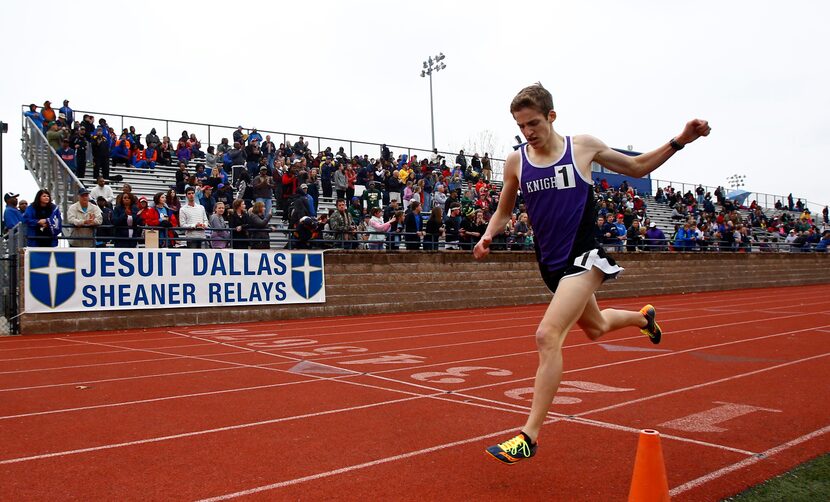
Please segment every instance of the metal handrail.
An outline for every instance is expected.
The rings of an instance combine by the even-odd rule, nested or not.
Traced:
[[[212,140],[212,128],[226,129],[232,132],[237,127],[231,126],[198,122],[119,114],[80,110],[73,110],[76,115],[76,119],[84,114],[99,116],[120,118],[120,130],[124,129],[124,119],[143,120],[165,124],[165,135],[170,136],[170,124],[180,124],[186,126],[194,126],[207,127],[207,145],[217,145]],[[262,134],[282,135],[284,144],[289,136],[317,139],[317,151],[323,151],[320,141],[329,141],[349,145],[349,158],[354,157],[354,145],[372,145],[379,148],[384,143],[310,135],[306,134],[258,129]],[[749,197],[757,201],[765,207],[772,208],[777,199],[786,204],[787,197],[782,195],[775,195],[752,191]],[[692,192],[701,184],[664,180],[651,178],[652,188],[652,193],[656,193],[656,188],[669,185],[680,186],[683,194],[687,191],[685,187],[690,187]],[[492,177],[497,181],[503,179],[503,167],[505,159],[491,157]],[[391,149],[405,149],[409,157],[414,152],[428,156],[432,154],[432,150],[428,148],[421,148],[385,143]],[[807,208],[808,206],[812,212],[820,212],[823,207],[827,205],[801,198]],[[438,153],[444,155],[452,165],[457,153],[453,152],[439,151]],[[716,187],[704,185],[705,190],[714,193]],[[28,109],[28,105],[20,105],[23,111]]]
[[[170,136],[170,124],[185,126],[188,130],[192,126],[207,127],[207,141],[204,146],[211,145],[216,146],[220,141],[213,142],[213,128],[232,131],[238,127],[217,124],[130,115],[108,113],[83,110],[73,110],[76,120],[86,114],[92,115],[98,118],[105,118],[112,117],[120,119],[120,127],[119,132],[125,128],[124,119],[142,120],[164,124],[165,136]],[[317,152],[324,150],[320,141],[327,141],[339,143],[344,146],[348,144],[349,157],[354,158],[354,145],[373,145],[379,148],[384,144],[391,149],[404,149],[410,158],[413,154],[429,156],[433,154],[432,149],[356,140],[352,139],[329,137],[290,132],[275,131],[264,129],[257,129],[264,136],[268,134],[282,136],[284,144],[288,137],[303,137],[307,139],[317,139]],[[501,179],[503,170],[504,159],[490,157],[493,177]],[[454,162],[457,152],[438,151],[438,153],[445,156],[448,160],[450,167]],[[28,111],[28,105],[20,105],[23,111]],[[472,155],[464,155],[470,159]]]
[[[367,249],[369,242],[380,245],[379,250],[395,250],[406,247],[408,237],[415,237],[416,233],[398,232],[350,231],[356,238],[343,239],[334,237],[343,232],[331,231],[319,231],[325,238],[301,240],[293,236],[297,229],[268,227],[260,230],[269,232],[268,239],[246,238],[239,239],[232,236],[232,228],[206,228],[143,226],[135,227],[138,236],[124,238],[111,235],[97,235],[98,231],[119,228],[112,225],[101,225],[93,227],[76,227],[66,224],[62,228],[92,228],[93,236],[62,236],[61,239],[67,242],[78,240],[114,243],[119,240],[141,241],[141,231],[147,230],[187,232],[197,230],[206,231],[205,237],[189,237],[185,234],[173,236],[160,236],[159,241],[175,241],[181,243],[199,241],[207,243],[218,240],[227,244],[226,248],[230,249],[234,243],[242,243],[246,245],[244,249],[255,243],[268,243],[267,250],[282,247],[289,249],[310,248],[324,249],[329,248]],[[690,242],[688,247],[681,248],[673,238],[657,239],[645,238],[642,243],[630,244],[625,241],[601,244],[610,252],[742,252],[816,252],[816,243],[805,243],[801,245],[785,242],[782,236],[780,241],[759,240],[753,235],[749,243],[734,242],[726,245],[721,241]],[[445,251],[450,248],[470,251],[474,241],[467,250],[464,242],[439,240],[433,243],[422,240],[419,235],[416,241],[419,247],[423,244],[434,244],[434,249],[425,250]],[[491,251],[532,251],[532,244],[494,241],[491,245]],[[21,249],[26,247],[25,225],[19,224],[12,230],[18,233],[13,239],[10,231],[10,248]],[[230,237],[219,239],[210,236],[210,231],[221,231],[230,233]],[[384,235],[384,240],[367,240],[370,235]],[[272,237],[272,233],[284,234],[280,237]]]
[[[39,187],[49,190],[55,204],[59,205],[63,214],[67,212],[68,207],[77,191],[84,186],[74,173],[65,163],[48,142],[43,132],[29,117],[23,116],[22,131],[22,149],[21,154],[27,167],[32,173]]]
[[[669,186],[674,187],[681,195],[690,190],[694,195],[697,186],[702,186],[705,191],[713,195],[717,187],[714,187],[697,183],[689,183],[651,178],[652,186],[652,195],[656,194],[658,188],[663,188]],[[748,201],[753,200],[757,201],[760,206],[773,210],[776,200],[782,202],[786,208],[787,204],[787,195],[780,195],[768,194],[760,192],[750,192],[747,198]],[[810,202],[805,198],[800,198],[806,207],[810,207],[811,212],[816,213],[820,213],[825,204],[814,202]],[[730,191],[724,187],[722,187],[726,193]],[[794,200],[800,199],[794,196]]]

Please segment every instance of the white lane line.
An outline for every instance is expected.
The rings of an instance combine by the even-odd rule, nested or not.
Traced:
[[[448,392],[442,389],[390,378],[368,375],[402,385],[411,386],[431,391],[438,395],[443,394],[485,402],[490,404],[479,406],[500,411],[506,411],[526,415],[531,408],[522,405],[490,399],[464,393],[464,390]],[[572,414],[549,412],[548,416],[587,425],[613,430],[623,431],[638,434],[642,429],[581,417],[587,413]],[[754,452],[714,443],[674,435],[662,434],[666,438],[720,449],[747,455],[754,455]],[[474,404],[472,403],[449,400],[461,404]]]
[[[94,380],[86,380],[49,384],[0,389],[0,392],[9,392],[30,390],[69,386],[92,384],[152,378],[186,375],[219,371],[231,371],[241,369],[236,367],[221,367],[201,370],[195,370],[179,372],[171,372],[125,377]]]
[[[736,471],[765,460],[781,452],[805,442],[823,435],[830,432],[830,425],[809,433],[765,451],[761,453],[700,477],[678,486],[670,490],[669,494],[673,497],[730,473]]]
[[[34,360],[55,358],[76,357],[82,356],[99,355],[118,353],[129,352],[134,349],[130,349],[106,351],[79,353],[60,354],[37,356],[31,356],[18,358],[0,359],[0,362],[6,362],[30,360]],[[209,345],[209,343],[199,343],[197,344],[178,345],[155,347],[147,347],[151,349],[171,349],[193,347]],[[70,345],[67,347],[77,347],[74,345]]]
[[[0,416],[0,420],[4,420],[70,412],[82,411],[106,408],[110,408],[141,404],[214,395],[235,393],[289,386],[309,382],[306,380],[299,380],[297,381],[285,382],[214,391],[209,391],[137,400],[102,404],[71,408],[67,408],[4,416]]]
[[[637,358],[623,360],[567,370],[563,371],[563,375],[625,364],[647,360],[668,357],[672,357],[681,354],[725,346],[748,342],[794,334],[804,332],[815,331],[817,327],[801,329],[778,333],[751,338],[736,340],[717,344],[713,344],[667,353],[662,353],[654,355]],[[502,382],[472,387],[466,390],[473,390],[528,381],[535,379],[531,376]],[[522,355],[535,354],[537,351],[531,351],[487,358],[480,358],[475,360]],[[819,327],[830,326],[830,325],[819,326]]]
[[[296,321],[278,321],[238,324],[251,332],[267,329],[282,328],[307,330],[317,324],[331,325],[333,319],[337,319],[337,323],[342,326],[375,325],[379,322],[388,322],[393,324],[402,320],[422,318],[422,313],[402,313],[398,314],[363,316],[356,319],[370,317],[369,321],[353,323],[347,322],[350,318],[323,318],[306,320],[298,327]],[[664,308],[690,311],[699,310],[711,302],[716,304],[727,301],[734,305],[736,291],[720,292],[706,292],[692,293],[681,298],[676,295],[656,295],[655,298],[662,298],[666,296],[673,296],[677,298],[663,302]],[[548,305],[544,304],[495,307],[490,309],[494,315],[508,315],[511,320],[510,312],[538,309],[540,316]],[[34,335],[30,337],[16,337],[0,341],[0,346],[20,342],[64,341],[70,335],[46,336]],[[612,298],[599,301],[601,308],[635,307],[642,304],[641,299],[621,298]],[[138,330],[118,330],[108,333],[73,335],[73,338],[90,338],[132,336],[139,334]],[[802,288],[799,295],[787,295],[789,301],[812,299],[821,292],[824,285],[806,286],[811,289],[806,291]],[[776,300],[781,298],[781,291],[793,288],[764,288],[761,290],[776,291],[765,294],[754,296],[749,304],[757,304],[759,300]],[[468,309],[456,309],[439,312],[434,319],[455,318]],[[162,328],[149,328],[142,332],[148,335],[156,334],[163,335],[169,331]],[[477,313],[476,317],[467,322],[487,322],[488,318],[481,319],[482,314]],[[689,307],[691,299],[695,299],[695,307]],[[201,330],[205,327],[191,328],[181,330]],[[739,291],[739,298],[749,295]],[[23,348],[13,349],[9,348],[0,350],[22,350]]]
[[[191,437],[214,433],[241,429],[310,418],[332,414],[372,408],[384,405],[409,401],[423,398],[419,395],[355,406],[280,418],[216,428],[132,441],[58,452],[1,460],[0,465],[10,464],[90,452],[158,442],[169,440]]]
[[[89,380],[78,382],[74,382],[51,384],[36,386],[20,387],[5,389],[0,389],[0,392],[35,389],[36,388],[47,388],[67,385],[136,379],[158,376],[172,376],[182,374],[190,374],[205,371],[214,371],[214,369],[207,370],[197,370],[185,372],[179,372],[165,373],[153,375],[143,375],[113,379]],[[231,354],[250,352],[254,352],[281,358],[281,355],[272,353],[267,351],[250,349],[248,347],[232,345],[229,346],[240,350],[241,352],[228,353]],[[611,337],[607,338],[603,338],[603,342],[616,341],[624,341],[642,338],[642,335],[624,337],[616,338]],[[568,349],[592,345],[596,345],[600,342],[585,342],[566,345],[562,348]],[[79,366],[48,368],[46,370],[56,370],[68,368],[70,369],[80,367],[93,367],[101,365],[113,364],[115,363],[100,363],[94,364]],[[323,360],[342,359],[343,355],[313,359],[315,362]],[[376,355],[387,353],[396,352],[396,350],[388,350],[390,351],[369,352],[364,355]],[[67,346],[73,346],[80,342],[85,343],[81,340],[66,340],[71,343]],[[520,335],[515,337],[507,337],[514,339],[526,339],[528,335]],[[148,362],[165,359],[149,359],[151,360],[133,361],[131,362]],[[125,352],[140,350],[135,348],[123,348]],[[282,362],[260,365],[262,366],[286,364]],[[696,329],[709,329],[723,325],[716,326],[707,326]],[[527,352],[522,352],[512,355],[536,353],[534,351],[529,351]],[[173,332],[178,336],[193,337],[193,335],[184,335]],[[455,334],[455,332],[446,332],[442,335],[450,335]],[[216,344],[221,342],[213,340],[209,340],[210,343]],[[538,324],[529,324],[524,326],[535,327]],[[34,372],[40,370],[22,370],[25,372]],[[429,346],[420,348],[427,349],[434,348],[433,346]],[[481,343],[485,343],[489,340],[482,340]],[[512,328],[518,328],[523,326],[513,326]],[[579,331],[576,327],[573,332]],[[500,327],[495,329],[504,329],[504,327]],[[84,342],[90,344],[95,342]],[[5,374],[0,371],[0,375]],[[177,357],[186,357],[180,355]],[[295,360],[288,359],[292,362]]]
[[[324,478],[346,473],[387,463],[405,459],[448,448],[456,447],[483,440],[516,432],[515,427],[509,429],[430,447],[419,450],[362,463],[303,477],[288,480],[219,496],[200,500],[199,502],[216,502],[253,494]],[[545,422],[545,424],[551,423],[556,420]]]
[[[250,427],[272,423],[276,423],[293,419],[324,415],[344,411],[350,411],[354,409],[362,409],[368,407],[375,407],[380,405],[433,397],[440,397],[444,395],[445,391],[431,396],[421,394],[417,394],[395,389],[391,389],[363,384],[356,382],[349,382],[342,379],[326,378],[320,378],[318,380],[325,380],[336,381],[340,383],[346,383],[392,392],[407,394],[409,397],[361,406],[302,415],[294,417],[283,417],[283,418],[238,425],[180,434],[121,443],[81,449],[30,456],[0,461],[0,465],[8,463],[15,463],[25,461],[42,459],[100,450],[109,449],[140,444],[160,442],[169,439],[174,439],[236,429]],[[95,345],[106,345],[92,342],[79,342],[80,343]],[[504,433],[504,431],[495,434],[482,437],[489,437]],[[472,404],[456,401],[452,401],[461,404]],[[197,356],[191,356],[189,357],[201,359]],[[407,456],[412,456],[412,454],[404,454]],[[464,441],[469,442],[477,439]],[[244,365],[237,363],[229,363],[234,364]],[[424,453],[428,451],[421,451]]]
[[[698,310],[707,303],[712,302],[719,304],[728,298],[719,296],[720,292],[701,292],[665,302],[661,308],[691,311]],[[250,326],[245,333],[251,333],[276,328],[298,329],[306,331],[315,324],[331,326],[331,318],[308,319],[299,327],[295,321],[277,321],[262,323],[251,323],[235,325],[237,327]],[[488,315],[499,316],[508,315],[507,319],[515,319],[514,311],[539,310],[531,318],[538,318],[547,308],[547,304],[494,307],[489,311],[465,322],[487,322],[497,319],[489,319]],[[411,319],[420,319],[420,313],[373,314],[368,321],[362,321],[363,316],[356,318],[359,322],[348,322],[350,318],[338,318],[338,324],[347,327],[364,325],[377,326],[378,321],[394,323]],[[643,302],[638,299],[628,302],[626,298],[600,300],[600,306],[604,308],[612,307],[637,306]],[[18,341],[23,342],[38,342],[50,340],[65,341],[69,335],[34,337],[13,338],[2,342],[8,344]],[[139,334],[132,330],[121,330],[112,332],[82,335],[71,335],[75,338],[91,338],[127,336]],[[769,294],[754,296],[751,301],[744,303],[736,302],[730,297],[730,305],[740,306],[744,304],[751,305],[757,304],[760,300],[779,301],[780,293]],[[457,309],[440,312],[434,319],[440,320],[444,318],[455,319],[466,309]],[[793,301],[814,299],[816,292],[802,292],[800,296],[787,297]],[[162,335],[170,332],[165,329],[149,329],[142,332],[147,335],[157,334]],[[704,296],[692,307],[688,307],[689,299],[694,296]],[[317,336],[342,335],[342,331],[335,333],[324,333]],[[204,330],[203,326],[195,328],[182,328],[183,331],[194,330]],[[13,349],[0,349],[1,350],[23,350],[36,347],[22,347]],[[114,342],[121,343],[121,339]]]
[[[448,326],[457,325],[469,326],[471,324],[476,324],[482,322],[494,322],[506,320],[513,321],[532,319],[534,322],[530,325],[537,326],[543,312],[544,308],[538,313],[526,316],[511,316],[504,318],[488,318],[478,315],[474,318],[470,320],[458,322],[445,322],[438,318],[433,321],[435,325],[440,325],[443,329]],[[371,328],[366,330],[353,330],[349,329],[340,331],[331,331],[319,333],[314,333],[315,338],[344,335],[355,335],[365,333],[375,333],[384,328],[378,327],[378,323],[364,323],[371,325]],[[691,319],[700,319],[732,314],[732,312],[719,312],[715,314],[699,316],[699,315],[671,319],[666,317],[662,322],[670,322]],[[414,335],[404,338],[418,338],[475,331],[476,329],[447,332],[449,331],[442,331],[435,333]],[[285,335],[287,331],[297,330],[307,333],[309,328],[303,326],[299,327],[282,330],[280,334],[274,333],[275,338]],[[749,301],[732,303],[732,305],[737,306],[745,305],[750,306],[756,306],[760,303],[755,299]],[[701,309],[696,304],[695,307],[688,307],[681,310],[674,311],[675,314],[681,311],[696,312]],[[369,340],[349,339],[349,343],[367,342]],[[780,303],[780,297],[770,298],[769,302]],[[457,318],[459,312],[455,312],[449,317],[453,319]],[[255,333],[269,330],[261,329],[252,330],[251,333]],[[744,310],[740,313],[748,314],[752,313],[752,310]],[[817,304],[830,303],[830,300],[814,303]],[[340,340],[332,343],[344,343],[344,341]],[[223,335],[204,335],[207,336],[224,336]],[[353,326],[358,324],[350,324],[349,327]],[[229,333],[228,336],[233,336],[233,333]],[[641,301],[636,304],[641,306]],[[662,305],[657,307],[662,310]],[[504,330],[504,325],[499,328]],[[247,333],[240,333],[241,336]],[[620,305],[614,305],[616,308]]]
[[[575,416],[583,416],[602,412],[638,403],[700,388],[750,376],[813,360],[825,357],[830,356],[830,352],[821,354],[800,359],[748,372],[694,385],[660,393],[615,404],[575,414]]]
[[[578,368],[566,371],[563,373],[570,373],[574,372],[600,368],[614,365],[650,359],[657,356],[645,356],[647,357],[631,359],[584,368]],[[737,340],[739,341],[727,342],[724,344],[711,345],[664,354],[659,354],[659,356],[664,356],[681,353],[706,349],[735,343],[739,343],[744,340]],[[41,414],[50,414],[77,410],[73,409],[65,409],[51,410],[29,414],[16,415],[19,416],[25,416]],[[486,387],[493,386],[504,385],[510,383],[532,379],[532,377],[526,377],[521,379],[484,386],[474,387],[467,390],[474,390]],[[93,342],[87,342],[78,340],[74,343],[89,345],[101,345],[113,347],[118,347],[112,344],[105,344]],[[407,385],[428,389],[432,391],[440,392],[442,390],[406,382]],[[255,349],[231,346],[249,352],[262,353]],[[162,353],[148,349],[132,349],[138,351],[142,351],[166,355],[166,353]],[[256,366],[234,363],[243,367],[254,367],[260,369],[269,369],[278,370],[275,368],[263,368]],[[768,335],[760,338],[767,338],[773,336],[780,336],[784,334],[791,334],[799,331],[783,333]],[[366,375],[378,378],[382,378],[377,374],[382,372],[371,372]],[[180,335],[189,338],[201,340],[201,338],[191,335]],[[285,356],[280,356],[295,362],[301,359],[292,358]],[[117,403],[109,405],[98,405],[98,407],[103,407],[121,405]],[[223,345],[229,345],[221,342],[212,342],[208,339],[207,342]],[[213,362],[225,362],[212,359],[207,359],[195,357]],[[587,342],[584,344],[579,344],[576,346],[594,344],[599,342]],[[188,356],[182,355],[181,358],[194,358],[194,356]],[[388,379],[388,380],[400,383],[405,383],[398,380]],[[463,360],[462,362],[470,362],[478,359]],[[171,396],[164,399],[175,399],[175,396]],[[535,351],[520,353],[521,354],[534,353]],[[508,354],[501,357],[515,355],[516,354]],[[79,408],[78,411],[87,408]],[[639,336],[631,337],[632,338],[639,338]],[[188,394],[183,397],[190,397]],[[333,377],[332,381],[338,377]],[[810,331],[809,330],[799,330],[801,331]],[[140,403],[141,401],[135,402]],[[336,368],[336,366],[331,367]]]
[[[82,365],[66,366],[50,368],[42,368],[1,372],[0,375],[28,373],[52,371],[71,369],[108,366],[128,364],[132,364],[179,359],[187,356],[173,355],[170,357],[165,357],[150,359],[123,361]],[[242,353],[245,351],[237,350],[238,351],[215,354],[211,354],[211,356],[229,355]],[[222,361],[214,361],[218,363]]]

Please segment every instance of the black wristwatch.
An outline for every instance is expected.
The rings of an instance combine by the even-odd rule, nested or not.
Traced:
[[[678,151],[683,149],[685,145],[680,143],[675,139],[677,138],[672,138],[670,141],[670,145],[674,150]]]

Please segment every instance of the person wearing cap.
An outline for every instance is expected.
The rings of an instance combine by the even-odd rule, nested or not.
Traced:
[[[11,192],[7,192],[4,196],[4,201],[6,205],[3,215],[3,232],[4,234],[9,230],[13,228],[23,221],[23,213],[17,208],[19,194],[15,194]]]
[[[60,129],[57,123],[53,121],[46,124],[47,129],[46,133],[46,137],[49,144],[55,151],[59,150],[61,148],[62,140],[68,137],[68,132],[64,129]]]
[[[85,188],[78,189],[78,201],[68,207],[66,220],[71,229],[69,243],[70,247],[94,247],[95,241],[95,228],[101,225],[103,221],[103,215],[101,210],[96,204],[90,204],[90,191]]]
[[[42,109],[41,110],[41,114],[43,117],[44,123],[48,125],[49,124],[56,121],[57,118],[55,110],[51,106],[51,101],[45,101]]]
[[[495,236],[502,232],[515,206],[517,193],[521,192],[527,203],[542,280],[554,295],[534,335],[539,357],[535,378],[531,408],[525,423],[513,437],[487,448],[486,452],[501,463],[510,464],[531,458],[537,453],[539,437],[563,375],[563,347],[567,335],[577,324],[592,342],[612,331],[624,328],[638,328],[653,343],[660,342],[662,333],[655,320],[656,311],[652,305],[645,305],[639,312],[612,309],[600,310],[594,294],[604,282],[617,276],[622,270],[593,238],[593,219],[595,215],[595,200],[592,193],[591,168],[593,162],[622,175],[641,178],[658,168],[683,147],[712,131],[707,121],[698,119],[687,122],[681,133],[652,151],[635,156],[629,156],[611,149],[597,138],[587,135],[568,136],[559,134],[552,125],[557,118],[551,94],[539,82],[519,91],[510,104],[511,116],[528,142],[509,154],[504,166],[503,189],[499,205],[473,254],[478,260],[486,257]],[[658,375],[650,374],[649,379],[659,379]]]
[[[625,219],[625,215],[621,213],[616,215],[616,221],[613,223],[616,229],[617,234],[616,236],[619,242],[618,247],[620,251],[624,250],[627,239],[627,229],[624,221]]]
[[[78,174],[76,163],[76,152],[74,148],[72,148],[69,138],[63,138],[61,141],[61,147],[56,150],[56,154],[63,160],[66,165],[74,174]]]
[[[59,109],[59,113],[63,114],[67,123],[71,127],[74,123],[74,113],[73,109],[69,107],[69,100],[63,100],[63,106]]]
[[[665,235],[655,222],[650,222],[646,231],[644,244],[645,244],[644,250],[649,251],[666,251],[666,239]]]
[[[185,192],[187,201],[179,210],[179,222],[181,227],[186,228],[187,247],[197,249],[201,248],[205,237],[205,233],[204,229],[208,226],[209,222],[204,206],[196,203],[195,196],[195,188],[189,186]]]
[[[196,201],[205,208],[206,214],[210,215],[214,212],[214,208],[216,203],[216,198],[214,193],[214,189],[212,185],[206,185],[196,188]]]
[[[32,120],[32,121],[38,129],[43,130],[44,128],[44,121],[43,117],[41,113],[37,111],[37,106],[33,103],[29,105],[29,111],[24,112],[24,116]]]
[[[459,239],[461,249],[466,250],[472,250],[474,246],[479,240],[481,235],[478,230],[477,217],[476,218],[477,211],[472,206],[465,208],[462,207],[462,211],[464,215],[460,222]]]
[[[273,177],[269,175],[267,166],[263,166],[260,167],[258,175],[252,180],[253,188],[253,197],[256,202],[262,202],[265,207],[266,214],[271,214],[273,203],[273,192],[275,185]]]

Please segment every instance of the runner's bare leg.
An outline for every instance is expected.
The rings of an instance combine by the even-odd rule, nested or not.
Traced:
[[[629,312],[610,309],[600,312],[593,294],[602,283],[604,275],[600,270],[594,268],[586,273],[562,279],[552,300],[536,332],[536,340],[539,353],[539,364],[535,378],[534,391],[530,414],[522,431],[535,442],[552,402],[561,380],[563,368],[562,347],[569,330],[579,321],[590,338],[596,339],[606,332],[629,326],[643,327],[645,319],[639,312]]]

